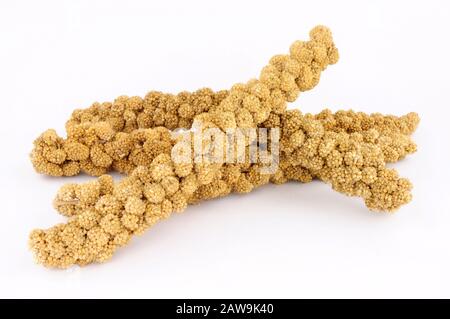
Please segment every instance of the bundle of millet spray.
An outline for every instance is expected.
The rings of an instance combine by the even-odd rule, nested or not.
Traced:
[[[35,140],[31,159],[36,172],[53,176],[72,176],[83,173],[99,177],[95,180],[80,184],[65,184],[58,192],[54,201],[55,210],[70,218],[67,223],[57,225],[46,230],[34,230],[30,236],[30,246],[38,262],[49,267],[65,268],[75,264],[82,265],[109,260],[118,248],[127,244],[133,236],[141,234],[157,222],[169,217],[172,212],[182,212],[187,205],[233,193],[247,193],[258,187],[269,183],[280,184],[290,181],[308,182],[318,179],[330,184],[334,190],[350,196],[362,197],[368,209],[390,212],[411,201],[411,183],[385,164],[395,162],[416,151],[416,146],[411,137],[419,122],[418,114],[412,113],[399,117],[348,111],[333,112],[325,110],[317,114],[303,114],[297,110],[286,110],[287,103],[295,101],[300,93],[311,89],[318,84],[321,72],[338,61],[338,51],[334,45],[330,31],[325,27],[319,26],[310,31],[310,41],[296,41],[291,45],[289,54],[274,56],[262,70],[258,78],[216,93],[209,89],[173,94],[150,91],[144,98],[121,96],[112,102],[96,103],[86,109],[75,110],[66,124],[67,139],[59,137],[54,130],[47,130]],[[234,147],[228,136],[230,129],[242,130],[243,148]],[[194,135],[215,129],[214,138],[200,139],[200,150],[195,145]],[[128,175],[117,182],[106,173],[112,170]],[[223,161],[224,150],[231,150],[233,161]],[[255,158],[250,154],[254,148],[267,150]],[[260,136],[261,132],[269,136],[264,144]],[[186,129],[181,133],[173,134],[179,128]],[[183,161],[177,160],[177,155],[183,155]],[[279,133],[267,134],[271,130]]]

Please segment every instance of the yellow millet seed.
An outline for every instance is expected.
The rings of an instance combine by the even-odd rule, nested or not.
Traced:
[[[144,214],[146,207],[146,205],[144,201],[138,198],[134,197],[130,197],[126,202],[125,207],[125,212],[129,214],[131,214],[139,216]]]
[[[38,262],[50,267],[64,268],[74,264],[83,265],[93,262],[104,262],[110,258],[118,247],[126,245],[134,235],[139,235],[158,221],[185,209],[188,203],[194,203],[236,192],[245,193],[270,182],[283,183],[292,180],[309,183],[314,177],[331,184],[332,188],[347,195],[362,197],[370,209],[392,211],[411,200],[411,183],[385,167],[386,162],[398,160],[415,151],[416,147],[409,137],[418,125],[418,116],[414,113],[398,117],[342,111],[333,114],[327,110],[315,115],[286,110],[287,103],[295,100],[300,92],[313,88],[319,81],[321,72],[329,65],[337,62],[338,54],[328,28],[320,26],[310,31],[310,40],[305,42],[297,41],[291,46],[289,55],[275,55],[261,72],[259,78],[235,85],[228,91],[213,92],[209,89],[202,89],[192,93],[183,92],[176,95],[150,92],[144,98],[121,96],[111,103],[95,103],[88,109],[75,111],[66,124],[67,139],[61,139],[52,129],[45,132],[35,141],[31,159],[37,172],[57,176],[71,176],[83,172],[99,177],[111,168],[130,175],[115,184],[110,176],[103,175],[96,181],[62,187],[54,204],[62,213],[72,217],[67,224],[59,224],[47,230],[35,230],[30,236],[30,245]],[[171,156],[176,140],[169,132],[178,127],[189,128],[194,124],[200,131],[209,128],[279,128],[281,132],[279,166],[275,173],[261,174],[263,163],[246,161],[236,164],[209,162],[207,156],[202,163],[186,164],[174,163]],[[191,160],[197,159],[198,155],[191,150]],[[253,140],[249,138],[245,153]]]

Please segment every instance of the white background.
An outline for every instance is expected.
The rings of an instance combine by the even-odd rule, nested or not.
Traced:
[[[150,1],[0,1],[0,64],[1,152],[0,297],[336,297],[450,297],[450,213],[449,204],[450,126],[449,97],[450,49],[449,45],[450,9],[448,1],[205,1],[162,1],[158,4]],[[91,180],[86,175],[73,178],[50,178],[35,174],[28,158],[33,139],[49,127],[64,135],[64,124],[74,108],[88,107],[93,101],[109,101],[122,94],[143,96],[149,90],[175,92],[208,86],[214,89],[223,89],[256,76],[272,55],[286,52],[294,39],[307,39],[308,31],[317,24],[325,24],[331,28],[341,55],[340,62],[325,72],[319,86],[301,96],[292,106],[307,112],[318,112],[325,107],[397,114],[417,111],[423,119],[414,137],[419,146],[419,152],[392,166],[414,183],[414,200],[394,215],[369,212],[359,198],[348,198],[333,191],[324,183],[269,185],[247,195],[235,195],[197,205],[159,224],[120,251],[106,264],[63,270],[49,270],[35,264],[27,246],[28,233],[34,228],[44,228],[65,220],[52,209],[51,202],[58,188],[65,183]]]

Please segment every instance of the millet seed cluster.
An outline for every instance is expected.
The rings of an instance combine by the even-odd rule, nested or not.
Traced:
[[[311,31],[309,41],[296,41],[291,45],[289,54],[274,56],[262,70],[258,79],[253,79],[244,84],[236,84],[231,89],[217,92],[206,89],[174,95],[151,91],[144,98],[121,96],[111,103],[95,103],[89,108],[75,111],[66,123],[67,139],[60,138],[54,130],[48,130],[35,140],[31,160],[37,172],[53,176],[73,176],[82,172],[99,177],[95,180],[81,184],[65,184],[58,192],[54,202],[56,210],[70,219],[67,223],[57,225],[46,230],[34,230],[30,236],[30,246],[38,262],[49,267],[65,268],[75,264],[81,265],[108,260],[118,248],[127,244],[133,236],[141,234],[157,222],[170,216],[171,212],[181,212],[190,204],[235,192],[246,193],[259,186],[269,183],[281,184],[290,181],[308,182],[316,178],[332,185],[333,189],[347,195],[362,197],[370,210],[393,211],[411,200],[411,182],[398,176],[395,170],[386,168],[386,163],[395,162],[416,151],[416,144],[410,139],[420,120],[415,112],[400,117],[347,111],[331,112],[327,109],[316,115],[302,113],[297,110],[286,110],[287,103],[295,101],[300,92],[312,89],[318,84],[321,72],[328,66],[337,62],[338,52],[334,45],[330,31],[321,25]],[[270,173],[262,173],[267,161],[252,162],[247,158],[243,163],[218,163],[202,156],[202,161],[195,161],[195,156],[201,156],[193,150],[191,162],[181,163],[174,161],[171,155],[179,139],[170,133],[177,128],[190,129],[194,123],[201,130],[217,127],[222,133],[231,128],[279,128],[281,133],[277,171]],[[118,182],[114,182],[111,176],[105,174],[112,169],[128,175]],[[254,141],[248,136],[245,153]]]

